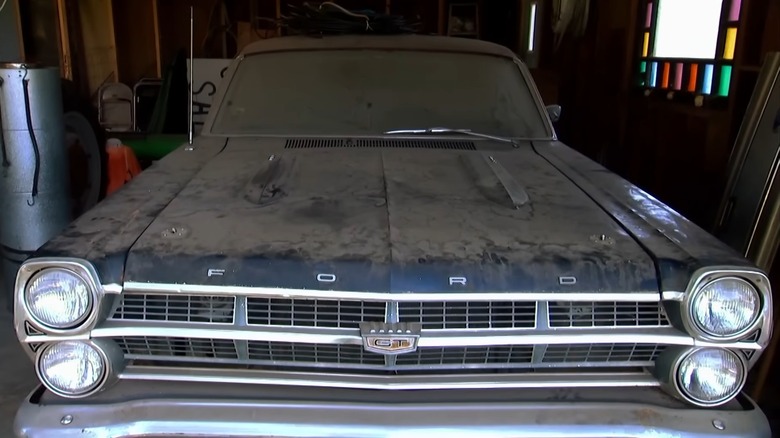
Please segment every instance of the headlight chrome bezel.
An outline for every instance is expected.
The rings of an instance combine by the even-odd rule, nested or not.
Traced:
[[[111,373],[109,358],[103,350],[91,341],[71,340],[58,341],[47,345],[38,352],[35,363],[35,370],[39,380],[49,391],[61,397],[68,398],[81,398],[88,397],[101,389],[104,385],[108,377]],[[94,384],[88,387],[85,391],[77,393],[69,393],[61,390],[52,384],[42,369],[42,359],[52,348],[58,345],[71,342],[72,343],[79,343],[87,345],[93,349],[100,357],[103,367],[100,377]]]
[[[685,320],[691,333],[703,340],[715,342],[728,342],[738,340],[745,337],[756,330],[761,322],[762,317],[766,304],[765,299],[761,291],[754,283],[743,277],[734,275],[725,275],[703,281],[701,281],[693,291],[687,295],[684,303],[686,316]],[[695,303],[697,299],[703,291],[714,283],[728,280],[737,281],[745,284],[752,288],[758,299],[758,310],[753,321],[744,328],[730,335],[723,336],[711,333],[706,330],[698,320],[695,315]]]
[[[27,337],[25,325],[29,324],[35,329],[45,334],[54,335],[74,335],[88,331],[94,326],[100,312],[101,300],[101,288],[97,282],[97,273],[92,265],[81,260],[69,259],[35,259],[24,263],[18,272],[15,285],[15,325],[18,337],[22,339]],[[90,305],[86,315],[73,324],[66,328],[59,328],[47,325],[36,317],[28,306],[27,293],[30,282],[49,269],[63,270],[80,278],[86,285],[89,292]]]
[[[57,267],[49,267],[38,271],[30,277],[24,290],[22,299],[25,307],[33,322],[49,331],[60,331],[67,332],[76,329],[86,321],[94,310],[97,298],[94,288],[90,287],[89,281],[77,272],[69,269]],[[88,304],[86,310],[81,316],[70,323],[62,326],[52,325],[42,320],[39,315],[36,315],[31,305],[30,298],[30,287],[33,282],[45,275],[52,274],[59,272],[71,275],[83,283],[87,290],[87,296]]]
[[[35,357],[34,364],[37,377],[47,390],[60,397],[72,399],[77,399],[89,397],[110,387],[119,380],[119,374],[123,369],[125,365],[124,356],[123,352],[116,343],[108,339],[83,340],[65,339],[61,341],[49,343],[39,350]],[[44,354],[55,345],[62,342],[76,342],[86,344],[93,348],[100,356],[104,366],[103,372],[98,382],[83,393],[73,394],[61,391],[54,387],[44,375],[41,370],[41,361]]]
[[[699,347],[686,350],[684,353],[678,355],[673,365],[670,370],[672,374],[669,380],[673,382],[674,388],[679,397],[687,402],[700,407],[709,408],[720,406],[729,402],[739,395],[744,388],[749,370],[748,362],[742,353],[735,350],[716,347]],[[680,369],[683,361],[689,358],[698,352],[707,349],[721,350],[729,353],[736,357],[742,369],[741,378],[736,386],[734,391],[729,395],[710,402],[704,402],[691,397],[683,388],[680,379]]]
[[[680,294],[680,312],[683,329],[697,339],[708,342],[717,343],[728,343],[744,339],[761,329],[761,336],[757,342],[763,346],[767,343],[772,331],[771,322],[772,298],[768,277],[760,271],[732,269],[711,269],[699,271],[693,276],[693,280],[684,294]],[[712,335],[700,327],[694,315],[693,303],[698,294],[707,286],[716,281],[723,280],[731,278],[744,281],[756,291],[760,301],[758,314],[754,321],[746,328],[730,336],[720,336]]]

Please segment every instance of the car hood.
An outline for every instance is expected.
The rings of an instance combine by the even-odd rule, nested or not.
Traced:
[[[582,292],[601,293],[658,292],[653,260],[631,236],[581,189],[525,143],[516,149],[480,150],[442,148],[438,149],[337,147],[285,148],[282,140],[232,139],[157,216],[132,247],[126,261],[125,282],[139,282],[381,292]]]

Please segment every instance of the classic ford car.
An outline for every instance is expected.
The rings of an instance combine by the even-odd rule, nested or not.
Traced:
[[[510,50],[487,42],[420,35],[369,36],[284,37],[251,44],[230,65],[201,134],[160,161],[76,221],[37,252],[19,271],[14,295],[17,336],[35,365],[41,384],[21,405],[14,425],[19,436],[377,437],[438,436],[587,437],[770,437],[767,418],[743,392],[746,376],[772,335],[771,292],[767,276],[729,248],[645,192],[559,142],[526,66]]]

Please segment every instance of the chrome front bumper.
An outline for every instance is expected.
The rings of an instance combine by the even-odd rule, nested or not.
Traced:
[[[164,382],[122,382],[109,391],[86,400],[63,400],[40,388],[30,394],[17,413],[14,430],[18,437],[46,437],[321,437],[530,437],[741,437],[770,438],[771,433],[767,419],[751,400],[742,397],[716,410],[692,408],[666,396],[657,388],[488,390],[443,390],[400,392],[314,388],[288,388],[223,384],[180,384]]]

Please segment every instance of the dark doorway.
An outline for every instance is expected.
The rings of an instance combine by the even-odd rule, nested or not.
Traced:
[[[481,32],[481,38],[485,40],[506,46],[517,54],[519,47],[519,3],[515,0],[492,0],[480,2],[482,27]]]

